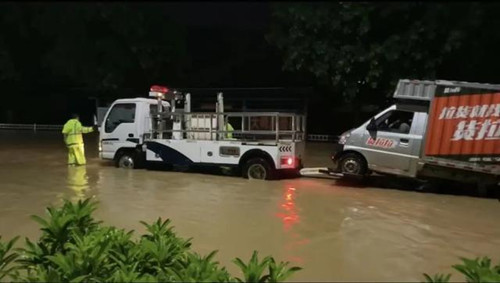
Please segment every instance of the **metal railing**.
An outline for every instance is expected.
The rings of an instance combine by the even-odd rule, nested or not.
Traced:
[[[162,121],[170,120],[183,123],[185,129],[165,129],[154,126],[150,136],[157,138],[163,138],[165,133],[180,133],[183,139],[222,140],[234,140],[235,137],[239,140],[273,140],[276,142],[283,140],[295,142],[305,140],[305,129],[306,123],[304,115],[275,112],[225,112],[221,113],[213,112],[183,112],[179,113],[171,112],[165,112],[158,115],[152,114],[152,125],[157,125],[158,119]],[[233,125],[238,125],[240,129],[229,130],[223,130],[231,118]],[[255,124],[262,121],[266,124],[263,129],[255,126]],[[198,134],[205,134],[203,137]],[[232,135],[233,139],[227,136]],[[237,119],[241,120],[234,123]],[[208,134],[208,139],[205,135]],[[258,119],[264,119],[259,121]]]
[[[35,132],[40,130],[41,131],[58,131],[62,130],[63,126],[64,125],[55,125],[39,124],[33,123],[35,124],[12,124],[0,123],[0,129],[15,130],[31,130]]]

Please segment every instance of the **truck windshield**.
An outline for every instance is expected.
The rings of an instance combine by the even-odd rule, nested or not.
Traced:
[[[381,131],[399,133],[405,134],[409,134],[412,124],[413,120],[414,112],[403,111],[399,110],[392,110],[385,114],[381,117],[377,119],[376,123],[377,127],[377,130]]]
[[[105,127],[105,132],[110,133],[114,131],[120,124],[125,123],[134,123],[135,119],[135,108],[136,108],[134,103],[128,103],[124,104],[118,104],[114,105],[109,114],[106,120]]]

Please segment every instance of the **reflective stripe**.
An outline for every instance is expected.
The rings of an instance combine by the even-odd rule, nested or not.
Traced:
[[[70,143],[72,144],[67,144],[68,148],[69,146],[78,145],[83,145],[83,143]]]

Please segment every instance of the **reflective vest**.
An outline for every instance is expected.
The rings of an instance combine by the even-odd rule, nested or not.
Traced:
[[[230,133],[226,133],[226,138],[231,139],[233,138],[233,134],[231,132],[235,130],[234,129],[231,124],[227,123],[225,126],[225,131],[229,131]]]
[[[75,145],[79,144],[83,144],[83,140],[82,133],[89,133],[93,131],[93,127],[83,127],[81,123],[76,119],[71,119],[66,122],[66,123],[63,128],[62,132],[65,136],[65,142],[67,146]]]

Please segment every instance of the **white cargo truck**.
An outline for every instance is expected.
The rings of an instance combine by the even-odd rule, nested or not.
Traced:
[[[333,174],[340,173],[346,175],[366,175],[372,172],[416,178],[450,180],[477,184],[482,187],[498,184],[500,171],[500,85],[438,80],[434,81],[400,80],[393,96],[397,102],[357,128],[347,131],[341,135],[332,155],[334,166],[329,171]]]
[[[149,98],[118,99],[109,107],[100,126],[99,150],[101,159],[113,160],[118,168],[138,168],[150,163],[161,163],[186,168],[198,165],[211,165],[237,169],[244,177],[254,179],[272,179],[280,172],[301,170],[304,147],[305,116],[289,113],[263,112],[224,112],[223,94],[218,92],[215,112],[205,113],[191,113],[191,94],[168,90],[166,87],[154,86],[150,89]],[[256,129],[254,121],[259,119],[269,121],[269,127]]]

